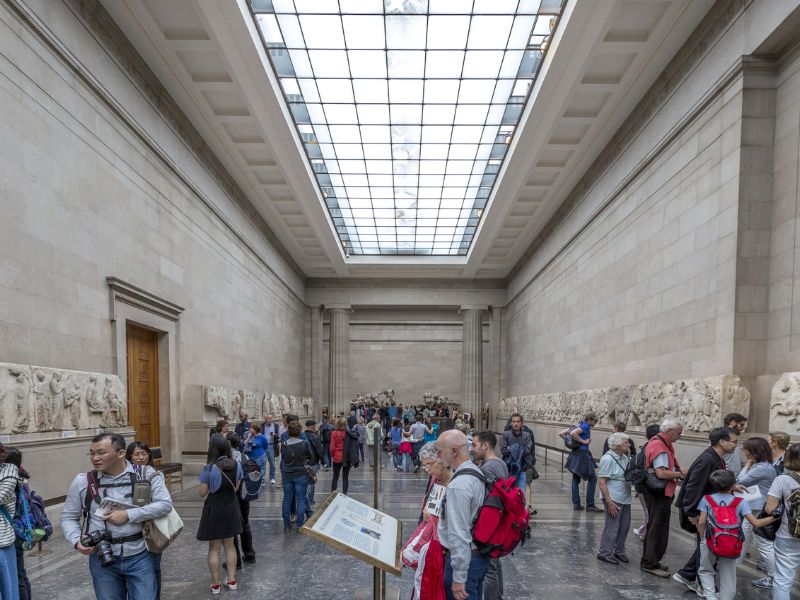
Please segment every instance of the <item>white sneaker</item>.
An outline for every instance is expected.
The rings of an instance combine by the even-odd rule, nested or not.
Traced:
[[[275,485],[276,484],[276,480],[275,479],[271,479],[271,485]]]
[[[682,576],[677,572],[672,575],[672,580],[684,586],[691,591],[696,592],[697,590],[697,582],[689,580]]]
[[[232,581],[226,578],[225,577],[224,583],[225,587],[226,587],[230,590],[237,590],[238,588],[238,584],[236,580]]]

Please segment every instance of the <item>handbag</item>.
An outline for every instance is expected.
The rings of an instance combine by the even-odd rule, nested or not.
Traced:
[[[317,480],[317,475],[313,467],[309,465],[305,465],[305,468],[308,480],[308,485],[314,485]]]
[[[147,550],[154,553],[161,553],[176,539],[183,529],[184,525],[182,520],[174,507],[169,514],[143,523],[142,532]]]
[[[781,518],[783,514],[783,505],[779,505],[772,514],[777,519],[769,524],[759,527],[753,527],[753,533],[758,536],[769,541],[773,541],[776,539],[776,535],[781,523]],[[762,518],[770,515],[762,508],[757,518]]]
[[[646,476],[645,483],[646,487],[652,491],[663,491],[667,488],[668,480],[658,478],[653,468],[648,468],[646,471]]]

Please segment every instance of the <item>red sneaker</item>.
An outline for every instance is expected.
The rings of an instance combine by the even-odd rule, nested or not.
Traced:
[[[230,590],[235,590],[239,587],[236,580],[228,580],[227,577],[224,581],[224,585]]]

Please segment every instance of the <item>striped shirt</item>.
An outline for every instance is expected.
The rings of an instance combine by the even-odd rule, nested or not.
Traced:
[[[480,470],[471,460],[467,460],[456,468],[453,478],[446,489],[444,518],[440,519],[438,523],[438,533],[441,544],[449,550],[453,575],[453,583],[465,583],[469,566],[471,561],[471,552],[474,547],[472,543],[472,525],[485,499],[486,489],[482,480],[467,474],[455,478],[455,474],[467,469],[471,469],[481,474]]]
[[[9,463],[4,463],[0,465],[0,502],[5,508],[9,516],[13,518],[16,508],[16,490],[19,480],[18,470],[17,466]],[[13,544],[16,537],[15,532],[12,525],[4,516],[0,516],[0,547],[4,548]]]

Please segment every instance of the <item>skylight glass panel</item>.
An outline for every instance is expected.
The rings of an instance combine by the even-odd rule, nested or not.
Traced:
[[[467,255],[549,44],[565,1],[554,0],[251,0],[251,8],[268,56],[343,248],[351,254]]]

